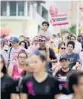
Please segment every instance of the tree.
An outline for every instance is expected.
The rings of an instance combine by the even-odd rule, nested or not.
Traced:
[[[69,30],[70,34],[76,35],[76,25],[71,25],[73,26],[69,27]]]
[[[62,33],[67,33],[72,35],[76,35],[76,25],[73,25],[67,29],[62,29]]]

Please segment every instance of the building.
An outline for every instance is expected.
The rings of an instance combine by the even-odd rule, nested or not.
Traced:
[[[69,24],[64,26],[64,25],[60,27],[61,26],[57,26],[53,27],[51,23],[50,24],[50,29],[53,34],[59,33],[62,28],[67,28],[71,26],[73,24],[77,24],[77,15],[79,15],[79,18],[82,19],[78,21],[78,25],[80,22],[80,24],[82,28],[81,30],[83,31],[83,21],[82,23],[83,17],[83,9],[82,11],[83,6],[83,2],[82,0],[74,1],[75,0],[69,1],[60,1],[54,0],[56,1],[36,0],[29,0],[31,1],[27,0],[1,0],[1,14],[0,12],[1,18],[1,27],[0,25],[1,34],[2,34],[6,33],[5,34],[9,33],[7,34],[18,36],[24,34],[22,35],[29,36],[33,36],[37,35],[41,27],[41,25],[42,21],[46,20],[46,21],[50,22],[50,14],[49,11],[50,5],[54,5],[58,10],[59,14],[67,13],[68,14],[68,18]],[[81,9],[79,12],[77,9],[78,2]],[[81,18],[80,17],[81,15]]]
[[[32,0],[34,1],[24,0],[1,0],[1,14],[0,12],[1,18],[1,23],[0,30],[1,28],[1,33],[3,33],[7,34],[7,33],[13,36],[13,35],[18,36],[22,35],[22,34],[26,36],[33,36],[37,35],[39,30],[40,30],[40,26],[42,22],[42,21],[47,20],[48,22],[48,16],[49,18],[48,11],[45,7],[44,4],[45,6],[45,1],[36,1]]]

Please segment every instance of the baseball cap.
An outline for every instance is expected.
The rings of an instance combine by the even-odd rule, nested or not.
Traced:
[[[20,42],[18,38],[16,37],[12,37],[11,36],[10,41],[12,44],[19,43]]]
[[[65,60],[69,60],[67,56],[65,55],[61,55],[59,61]]]

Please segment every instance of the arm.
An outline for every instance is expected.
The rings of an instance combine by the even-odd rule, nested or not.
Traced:
[[[22,86],[22,89],[20,89],[20,94],[19,95],[20,99],[28,99],[28,90],[26,84],[27,82],[23,79],[20,86]]]
[[[54,49],[49,48],[50,59],[52,60],[52,59],[57,61],[57,58],[53,50]]]
[[[13,66],[10,65],[8,68],[8,74],[11,78],[12,76],[13,70]]]
[[[77,53],[76,59],[76,63],[79,63],[80,59],[79,53],[78,55]]]
[[[49,53],[49,49],[46,49],[47,54],[46,52],[47,58],[47,60],[50,61]]]
[[[48,44],[44,45],[46,46],[46,50],[47,60],[50,61],[50,57],[48,56],[50,56],[49,49],[49,45]]]
[[[74,67],[72,68],[75,70],[77,70],[78,66],[79,68],[81,64],[80,61],[81,63],[79,54],[76,54],[76,63]]]
[[[58,71],[59,71],[61,67],[59,62],[55,63],[52,63],[53,76],[55,76]]]
[[[59,85],[60,85],[59,81],[56,79],[55,85],[53,89],[54,95],[54,99],[58,99],[59,97],[62,93],[61,94],[61,89]]]

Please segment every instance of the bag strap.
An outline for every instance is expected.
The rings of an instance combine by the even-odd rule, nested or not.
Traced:
[[[7,69],[9,66],[10,62],[10,58],[12,47],[11,47],[9,51],[8,58],[8,62]]]
[[[25,76],[25,71],[22,76],[18,81],[18,84],[16,88],[18,93],[22,92],[22,87],[23,89],[22,82]]]
[[[11,46],[9,53],[8,60],[10,60],[10,56],[12,48]]]
[[[22,83],[23,77],[18,80],[18,84],[16,88],[16,89],[19,94],[22,90]]]

